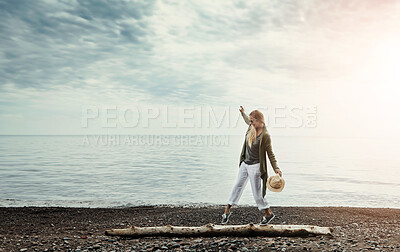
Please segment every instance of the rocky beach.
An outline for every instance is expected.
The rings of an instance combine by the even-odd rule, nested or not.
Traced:
[[[272,207],[276,217],[270,224],[316,225],[334,228],[331,236],[287,237],[235,237],[231,236],[209,237],[153,237],[133,238],[109,236],[104,235],[106,230],[116,228],[126,228],[132,226],[161,226],[165,225],[186,226],[200,226],[210,223],[219,224],[225,206],[142,206],[126,208],[72,208],[50,207],[6,207],[0,208],[0,251],[133,251],[284,251],[367,251],[371,250],[380,251],[400,251],[400,209],[378,208],[320,207]],[[245,206],[232,208],[232,213],[229,224],[240,224],[257,223],[261,220],[262,214],[256,207]]]

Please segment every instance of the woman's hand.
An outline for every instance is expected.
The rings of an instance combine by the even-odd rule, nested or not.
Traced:
[[[282,177],[282,173],[280,169],[279,168],[275,170],[275,173],[279,175],[281,177]]]
[[[241,105],[239,111],[242,112],[244,111],[244,109]]]

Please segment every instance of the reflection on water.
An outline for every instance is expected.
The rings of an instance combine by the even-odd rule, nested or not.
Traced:
[[[159,141],[127,142],[109,142],[105,141],[89,142],[86,136],[0,136],[0,206],[40,205],[79,206],[126,206],[152,204],[225,204],[236,177],[243,136],[229,136],[213,138],[197,137],[171,136]],[[268,192],[266,197],[271,205],[290,206],[332,206],[387,207],[400,208],[400,159],[398,155],[400,145],[398,139],[338,138],[296,137],[286,137],[272,136],[273,149],[286,181],[286,188],[280,193]],[[255,205],[249,184],[241,199],[240,204]],[[269,174],[273,173],[269,163]]]

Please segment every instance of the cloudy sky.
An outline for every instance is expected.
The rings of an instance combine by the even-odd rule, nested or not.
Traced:
[[[287,1],[278,0],[232,1],[205,1],[53,0],[0,0],[0,134],[86,134],[109,133],[140,134],[211,133],[241,134],[245,128],[238,118],[238,106],[243,105],[247,112],[259,108],[268,118],[268,128],[276,135],[351,136],[398,136],[400,75],[400,1],[361,0]],[[201,112],[211,108],[217,119],[230,112],[229,123],[218,127],[188,126],[185,122],[208,119],[210,114]],[[120,123],[120,114],[125,115],[124,119],[139,122],[133,128]],[[317,124],[306,125],[310,117]],[[143,121],[150,117],[148,125]]]

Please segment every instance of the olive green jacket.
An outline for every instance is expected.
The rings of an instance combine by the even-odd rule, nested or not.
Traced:
[[[264,127],[262,131],[262,136],[260,140],[259,152],[260,170],[262,181],[262,196],[264,197],[266,193],[266,186],[268,175],[267,171],[266,152],[268,155],[268,157],[272,166],[273,170],[275,171],[279,168],[274,154],[272,150],[271,137],[264,124]],[[246,139],[245,139],[240,157],[239,167],[241,166],[240,165],[245,159],[246,143]],[[241,112],[245,122],[249,125],[249,127],[247,131],[249,131],[251,126],[249,117],[243,112]]]

